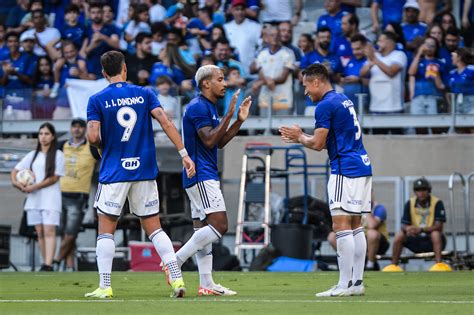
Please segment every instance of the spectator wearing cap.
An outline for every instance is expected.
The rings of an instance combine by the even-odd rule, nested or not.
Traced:
[[[86,139],[86,123],[83,119],[77,118],[72,120],[70,129],[71,139],[58,144],[58,149],[64,152],[65,174],[60,180],[62,200],[62,208],[60,229],[62,233],[62,241],[60,246],[60,250],[54,261],[56,268],[64,260],[66,260],[66,269],[71,271],[75,269],[74,261],[76,246],[76,239],[81,227],[84,215],[87,208],[91,186],[91,181],[96,162],[100,157],[97,149],[89,144]]]
[[[29,32],[23,32],[20,36],[20,50],[24,53],[25,53],[29,56],[32,63],[36,66],[36,63],[38,59],[38,56],[36,55],[34,50],[36,41],[35,35]]]
[[[127,54],[126,58],[127,70],[127,79],[133,83],[137,85],[144,86],[148,85],[149,75],[150,77],[150,71],[157,59],[156,57],[152,55],[152,38],[151,34],[145,33],[139,33],[135,39],[135,53],[131,54]]]
[[[256,63],[259,70],[259,78],[254,84],[262,85],[258,99],[258,104],[261,116],[267,116],[269,112],[272,115],[288,115],[292,114],[293,102],[293,95],[292,84],[295,59],[293,52],[289,49],[282,46],[279,34],[278,27],[272,26],[269,30],[268,35],[269,47],[263,49],[257,56]]]
[[[100,59],[101,55],[106,52],[113,49],[119,49],[119,37],[116,28],[112,25],[108,25],[103,22],[103,13],[101,5],[97,3],[92,3],[89,8],[89,15],[90,23],[86,30],[86,40],[81,51],[81,56],[86,56],[88,69],[89,73],[94,74],[98,78],[102,78]]]
[[[404,88],[405,76],[407,65],[407,58],[404,52],[396,50],[396,44],[397,38],[396,34],[386,31],[380,35],[377,42],[378,46],[378,53],[371,44],[367,44],[365,48],[365,54],[368,60],[362,68],[359,76],[364,77],[370,75],[369,83],[370,99],[370,104],[369,108],[372,113],[377,114],[399,113],[403,112],[404,106]],[[374,134],[385,134],[389,133],[396,134],[402,134],[402,129],[393,129],[374,129]]]
[[[409,0],[405,3],[404,8],[405,22],[401,24],[404,36],[406,43],[406,49],[408,53],[408,58],[411,63],[412,53],[422,44],[424,36],[427,30],[427,25],[419,21],[420,8],[418,2],[415,0]]]
[[[341,25],[343,36],[335,38],[333,42],[334,51],[340,59],[341,63],[343,67],[348,63],[350,59],[353,55],[351,47],[351,38],[355,35],[359,33],[359,20],[356,14],[349,13],[343,16]]]
[[[320,16],[317,22],[316,27],[317,31],[321,28],[327,28],[331,29],[332,37],[331,50],[334,50],[335,46],[334,45],[336,39],[344,36],[342,30],[342,20],[343,16],[347,14],[347,12],[341,10],[341,0],[324,0],[324,7],[327,13]]]
[[[232,47],[237,50],[238,55],[246,73],[250,73],[249,68],[256,55],[260,39],[261,29],[261,25],[245,17],[245,0],[232,0],[232,11],[233,21],[224,24],[224,29]]]
[[[380,30],[384,30],[387,25],[391,22],[398,23],[400,24],[402,22],[403,12],[403,7],[407,0],[374,0],[371,5],[371,9],[372,31],[377,34]],[[380,25],[379,16],[379,8],[382,12],[382,26]]]
[[[3,116],[3,120],[29,120],[32,118],[31,109],[31,98],[32,78],[34,71],[34,64],[26,53],[20,52],[19,34],[11,32],[6,34],[6,40],[9,53],[0,60],[1,65],[0,72],[0,87],[4,87]]]
[[[24,32],[29,35],[33,35],[36,39],[36,43],[34,51],[37,56],[46,56],[47,52],[44,47],[51,42],[58,42],[61,38],[61,34],[58,29],[51,27],[47,27],[47,22],[43,11],[39,10],[32,11],[32,20],[34,27],[31,29]]]
[[[446,212],[442,200],[430,193],[432,189],[430,181],[423,177],[418,179],[414,183],[413,188],[415,195],[407,201],[404,207],[403,216],[401,220],[402,228],[395,236],[393,243],[392,261],[392,265],[385,268],[392,270],[403,271],[398,265],[402,249],[404,246],[415,253],[434,252],[436,263],[440,263],[442,258],[441,254],[446,244],[446,240],[443,234],[443,226],[446,221]]]
[[[263,23],[274,24],[278,24],[285,21],[291,22],[292,25],[296,25],[299,21],[301,16],[303,5],[303,0],[293,0],[295,1],[287,0],[274,0],[269,4],[264,6],[260,13],[260,18]],[[292,4],[294,4],[294,8],[292,10]]]

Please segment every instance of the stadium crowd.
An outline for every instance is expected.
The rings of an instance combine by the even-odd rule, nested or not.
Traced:
[[[472,53],[474,9],[470,0],[460,2],[460,12],[454,12],[452,1],[380,0],[367,1],[339,0],[323,0],[324,13],[296,38],[292,30],[309,15],[302,9],[306,4],[301,0],[74,0],[66,1],[44,0],[6,0],[0,9],[0,92],[3,99],[3,120],[56,119],[72,119],[66,91],[67,79],[95,80],[102,77],[99,57],[108,50],[120,50],[126,54],[129,80],[133,83],[155,89],[169,116],[179,115],[182,106],[197,93],[193,75],[200,65],[215,64],[225,70],[228,89],[218,108],[220,114],[225,114],[234,90],[242,89],[241,98],[251,94],[255,103],[251,114],[266,116],[270,107],[272,115],[299,115],[310,112],[313,105],[305,96],[301,82],[301,71],[316,62],[326,65],[337,90],[342,91],[357,105],[359,93],[366,93],[364,111],[375,114],[399,113],[420,114],[447,113],[450,109],[449,92],[458,94],[456,111],[462,114],[474,114],[474,59]],[[370,6],[371,26],[360,31],[357,11]],[[402,129],[378,129],[379,133],[403,134]]]

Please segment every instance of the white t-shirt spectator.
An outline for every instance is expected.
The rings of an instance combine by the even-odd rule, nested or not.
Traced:
[[[160,4],[154,4],[149,10],[150,22],[152,23],[159,22],[163,21],[166,17],[166,9]]]
[[[40,189],[28,194],[24,208],[26,210],[51,210],[60,212],[62,211],[61,196],[60,181],[57,181],[56,183],[47,187]],[[35,175],[35,182],[37,183],[43,181],[45,177],[46,154],[42,152],[39,152],[33,164],[31,169]],[[62,151],[57,150],[56,153],[55,176],[64,176],[65,173],[64,168],[64,155]],[[29,169],[35,153],[35,151],[31,151],[14,167],[17,170]]]
[[[407,61],[406,55],[403,52],[395,50],[386,56],[382,56],[380,53],[376,53],[376,56],[380,61],[389,66],[396,64],[402,67],[402,70],[396,74],[392,79],[377,66],[375,64],[370,70],[370,79],[369,83],[370,97],[370,112],[395,112],[403,110],[404,92],[404,84]]]
[[[271,53],[269,48],[266,48],[261,51],[257,57],[257,66],[262,70],[265,77],[276,78],[280,76],[285,68],[289,69],[290,73],[284,83],[275,85],[275,89],[271,92],[267,86],[263,86],[259,95],[259,107],[267,107],[271,104],[274,110],[290,109],[293,104],[293,94],[292,85],[293,79],[291,74],[294,69],[295,57],[293,51],[285,47],[281,47],[277,52]]]
[[[139,33],[143,32],[147,33],[151,33],[151,29],[149,24],[144,22],[141,22],[137,23],[133,20],[131,21],[130,21],[125,29],[125,33],[133,37],[134,39]]]
[[[249,68],[252,62],[255,57],[259,42],[261,33],[261,25],[249,19],[245,19],[241,24],[238,24],[234,21],[224,24],[226,35],[230,42],[230,45],[236,49],[240,57],[240,61],[244,67],[245,73],[249,73]]]
[[[262,0],[262,6],[264,9],[260,13],[260,18],[263,23],[276,21],[280,22],[285,21],[291,21],[292,17],[292,1],[288,0]]]
[[[40,44],[45,47],[49,42],[54,41],[52,40],[57,41],[61,39],[61,35],[58,29],[51,27],[46,27],[44,31],[40,33],[36,32],[36,29],[31,29],[24,32],[28,34],[29,35],[36,35]],[[45,56],[47,55],[46,51],[37,44],[36,44],[34,48],[34,53],[38,56]]]

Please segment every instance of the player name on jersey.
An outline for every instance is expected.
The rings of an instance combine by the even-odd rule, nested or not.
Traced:
[[[126,105],[128,106],[138,104],[143,104],[145,100],[144,99],[142,96],[137,96],[139,97],[131,97],[114,99],[110,100],[110,104],[106,99],[105,103],[105,107],[106,109],[112,107],[122,106]]]

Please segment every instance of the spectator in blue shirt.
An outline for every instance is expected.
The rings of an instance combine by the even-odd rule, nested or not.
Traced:
[[[51,60],[47,56],[43,56],[38,58],[37,65],[34,75],[33,86],[32,113],[33,119],[51,119],[55,104],[53,100],[49,98],[49,95],[54,83],[53,77],[52,64]]]
[[[408,74],[410,75],[410,93],[411,105],[410,110],[411,114],[435,114],[438,112],[437,107],[438,100],[443,96],[445,87],[442,81],[445,65],[442,61],[437,58],[439,46],[435,38],[427,37],[424,42],[419,48],[409,68]]]
[[[368,94],[368,78],[362,78],[360,75],[360,71],[365,63],[367,59],[364,52],[367,41],[366,37],[361,34],[355,34],[351,39],[351,48],[353,55],[348,62],[343,68],[341,82],[344,90],[344,94],[351,99],[354,104],[358,104],[358,98],[356,94],[363,93]],[[359,106],[356,106],[355,109],[358,110]]]
[[[343,36],[334,39],[334,52],[339,56],[342,66],[346,66],[350,59],[353,55],[351,47],[351,38],[355,35],[359,33],[359,19],[355,14],[349,13],[342,18],[342,28]]]
[[[458,113],[465,114],[474,114],[474,55],[466,48],[460,48],[452,53],[452,59],[455,69],[451,70],[449,77],[449,86],[452,93],[463,94],[458,99],[456,110]]]
[[[427,28],[426,24],[419,21],[419,15],[420,11],[419,6],[417,2],[413,0],[408,0],[404,6],[405,19],[405,23],[402,24],[403,33],[406,41],[406,49],[409,53],[408,58],[410,62],[411,58],[411,54],[420,46],[423,41],[423,38],[426,32]]]
[[[339,59],[337,55],[331,52],[330,48],[331,44],[331,30],[325,27],[319,29],[316,33],[316,49],[309,53],[305,55],[302,59],[300,67],[302,70],[314,63],[321,63],[326,65],[331,76],[332,82],[338,82],[338,75],[342,70],[341,65]]]
[[[1,58],[9,53],[5,38],[6,33],[6,29],[4,25],[0,23],[0,59],[3,59]]]
[[[101,55],[106,52],[113,49],[119,49],[119,37],[114,26],[104,24],[103,19],[103,13],[101,5],[97,3],[92,3],[89,8],[89,15],[91,24],[87,27],[86,34],[86,41],[80,54],[87,57],[88,72],[94,74],[98,78],[102,78],[100,59]]]
[[[20,44],[18,33],[9,32],[6,36],[6,40],[9,52],[0,62],[1,66],[0,71],[0,87],[4,87],[3,118],[6,120],[29,120],[32,118],[31,111],[31,97],[32,77],[34,70],[34,65],[29,55],[19,51]]]
[[[444,39],[443,45],[441,46],[439,55],[440,59],[444,61],[446,65],[447,72],[451,71],[454,67],[452,60],[452,53],[456,51],[460,46],[459,44],[460,42],[459,30],[455,26],[448,28],[445,34]]]
[[[374,33],[378,33],[381,29],[385,29],[386,25],[391,22],[401,23],[403,15],[403,7],[406,1],[407,0],[374,0],[371,5],[371,9],[372,29]],[[382,12],[382,27],[380,26],[379,17],[379,8]]]
[[[10,11],[6,20],[5,24],[8,32],[14,32],[21,33],[32,26],[31,21],[24,25],[20,24],[23,18],[28,12],[30,7],[30,0],[17,0],[17,5],[12,9]]]
[[[79,24],[79,20],[80,10],[77,5],[72,4],[66,8],[65,13],[65,22],[63,26],[60,30],[61,35],[61,39],[65,40],[69,40],[73,42],[77,49],[80,50],[84,44],[85,36],[85,27]]]
[[[347,12],[341,10],[341,4],[340,0],[324,0],[324,6],[327,13],[323,15],[318,19],[316,27],[318,31],[321,28],[329,28],[331,31],[333,40],[330,48],[333,50],[334,46],[335,39],[343,36],[342,29],[342,18]]]

